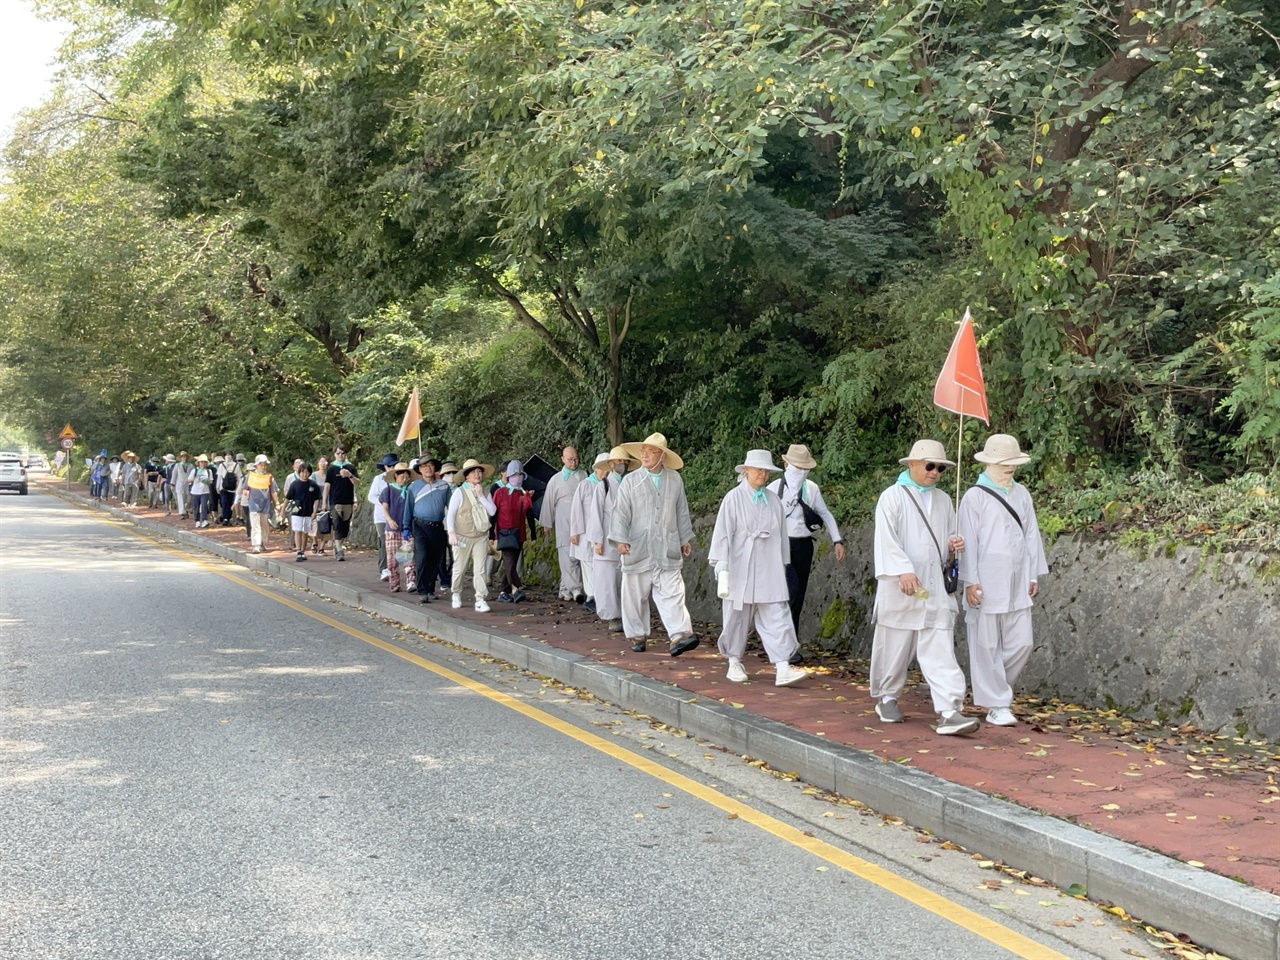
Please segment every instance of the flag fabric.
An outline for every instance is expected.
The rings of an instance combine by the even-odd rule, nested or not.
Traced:
[[[934,390],[934,403],[943,409],[966,416],[976,417],[989,425],[989,416],[983,376],[977,350],[976,341],[969,309],[966,308],[960,327],[955,336]]]
[[[401,445],[407,440],[419,437],[419,424],[422,418],[420,408],[418,390],[415,385],[405,415],[396,440],[396,445]]]

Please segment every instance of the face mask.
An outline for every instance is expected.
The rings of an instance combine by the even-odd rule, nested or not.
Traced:
[[[1015,468],[1013,465],[997,464],[988,464],[986,468],[986,472],[991,479],[999,485],[1006,487],[1010,486],[1012,481]]]
[[[619,476],[625,475],[627,468],[627,464],[624,462],[613,464],[612,469],[615,474]]]

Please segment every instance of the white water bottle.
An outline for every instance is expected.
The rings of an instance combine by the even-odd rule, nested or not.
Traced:
[[[717,594],[720,599],[726,599],[730,596],[729,579],[729,573],[727,569],[721,569],[717,575]]]

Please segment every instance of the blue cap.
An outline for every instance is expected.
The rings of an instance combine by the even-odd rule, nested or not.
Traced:
[[[398,463],[400,458],[395,453],[388,453],[381,459],[380,464],[384,467],[393,467]]]

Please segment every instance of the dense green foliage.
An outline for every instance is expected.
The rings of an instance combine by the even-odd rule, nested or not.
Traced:
[[[589,451],[660,429],[686,457],[693,494],[714,495],[745,447],[810,443],[844,512],[856,515],[917,435],[954,441],[957,418],[931,406],[931,389],[963,309],[974,309],[995,430],[1016,433],[1035,449],[1046,492],[1099,487],[1149,467],[1177,480],[1270,471],[1280,440],[1276,377],[1280,354],[1280,76],[1276,13],[1235,0],[815,3],[810,0],[707,0],[692,3],[528,0],[61,0],[50,7],[75,21],[63,90],[21,124],[7,147],[0,210],[0,382],[8,422],[41,433],[71,419],[91,447],[239,449],[313,455],[343,436],[368,453],[388,447],[413,385],[422,391],[427,445],[461,456],[547,455],[569,440]]]

